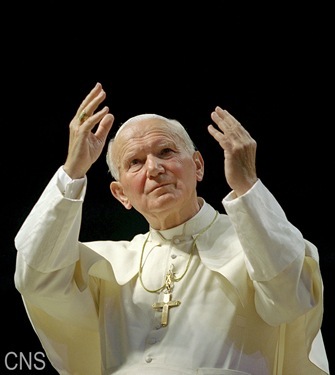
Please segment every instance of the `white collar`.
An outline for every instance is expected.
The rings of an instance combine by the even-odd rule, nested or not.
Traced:
[[[193,217],[187,221],[175,227],[164,230],[157,230],[150,227],[150,236],[149,241],[157,242],[160,244],[165,243],[163,242],[179,239],[177,240],[183,241],[188,240],[195,236],[204,228],[210,224],[214,217],[216,212],[203,198],[199,198],[199,202],[201,206],[200,210]]]

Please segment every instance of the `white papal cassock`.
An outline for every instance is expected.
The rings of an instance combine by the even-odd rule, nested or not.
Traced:
[[[100,241],[84,243],[78,242],[81,220],[82,206],[86,190],[86,179],[71,181],[61,167],[51,180],[16,236],[15,243],[18,251],[15,278],[16,287],[21,293],[32,324],[52,364],[60,374],[73,375],[115,374],[120,375],[155,374],[159,375],[196,374],[309,375],[329,373],[327,358],[320,329],[323,315],[323,288],[316,247],[302,237],[301,233],[288,221],[282,209],[260,180],[243,196],[235,199],[232,192],[222,202],[227,214],[220,213],[215,219],[216,211],[200,197],[202,209],[191,220],[175,228],[159,231],[149,228],[148,233],[136,235],[131,241]],[[151,292],[164,284],[164,276],[172,268],[177,279],[186,272],[180,281],[175,282],[171,300],[180,302],[179,306],[168,308],[168,326],[161,326],[162,311],[151,306],[163,298],[163,293]],[[138,278],[142,251],[142,284]],[[189,265],[190,253],[195,239],[195,246]],[[197,236],[209,224],[209,229]]]

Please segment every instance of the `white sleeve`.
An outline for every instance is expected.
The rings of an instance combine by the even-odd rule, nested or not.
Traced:
[[[245,263],[250,277],[256,290],[255,299],[256,308],[261,317],[269,324],[276,325],[295,319],[322,302],[322,282],[318,262],[319,258],[317,248],[311,243],[304,239],[300,231],[288,221],[283,210],[269,190],[259,180],[247,193],[234,199],[231,192],[222,202],[239,238],[245,254]]]
[[[269,190],[268,190],[259,179],[254,186],[246,193],[240,197],[234,198],[234,192],[227,195],[222,202],[227,213],[235,229],[244,250],[247,259],[246,264],[250,275],[254,280],[261,281],[269,280],[276,276],[281,272],[289,265],[299,258],[302,262],[304,257],[306,244],[300,231],[288,221],[283,210]]]
[[[25,220],[15,238],[15,244],[16,248],[29,266],[43,272],[50,272],[75,264],[79,257],[78,248],[78,243],[81,221],[82,206],[86,190],[86,178],[78,180],[71,180],[60,167],[54,175],[46,187],[38,200]]]
[[[57,183],[58,187],[64,196],[65,198],[72,199],[78,199],[82,198],[81,194],[83,191],[83,187],[87,184],[87,180],[86,176],[80,179],[72,179],[67,175],[62,166],[62,167],[59,168],[58,173],[58,178]]]

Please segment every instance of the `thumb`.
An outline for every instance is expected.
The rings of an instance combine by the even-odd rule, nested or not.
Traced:
[[[105,115],[100,122],[97,129],[94,135],[102,141],[105,141],[112,126],[114,122],[114,116],[111,114],[109,113]]]

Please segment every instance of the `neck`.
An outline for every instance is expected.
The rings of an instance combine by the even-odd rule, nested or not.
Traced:
[[[201,200],[198,198],[191,204],[185,205],[185,207],[179,207],[164,211],[160,211],[159,213],[151,213],[145,217],[149,224],[151,228],[158,230],[163,230],[172,228],[184,223],[190,219],[198,213],[200,209],[202,204]]]

